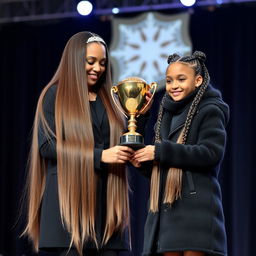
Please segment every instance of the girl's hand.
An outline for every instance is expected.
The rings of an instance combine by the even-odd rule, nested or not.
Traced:
[[[154,160],[155,148],[155,146],[151,145],[149,145],[145,147],[134,152],[134,154],[131,160],[132,164],[134,162],[135,164],[139,162],[139,163],[142,162]]]
[[[141,163],[136,160],[132,159],[131,161],[130,159],[131,164],[135,167],[137,168],[141,167]]]
[[[115,146],[108,149],[102,151],[102,154],[101,161],[105,163],[125,163],[130,160],[134,152],[132,149],[126,146]]]
[[[139,114],[145,114],[151,107],[153,103],[153,99],[151,99],[152,97],[152,95],[150,91],[146,92],[146,99],[147,103],[150,101],[149,105]]]

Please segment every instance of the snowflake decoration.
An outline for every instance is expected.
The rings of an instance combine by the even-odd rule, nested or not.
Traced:
[[[173,16],[169,15],[167,16],[154,13],[147,13],[133,19],[114,19],[113,24],[114,37],[110,49],[110,54],[112,62],[115,83],[125,78],[132,76],[137,76],[143,78],[149,83],[162,80],[164,76],[167,65],[167,56],[173,53],[178,53],[182,55],[189,54],[191,53],[191,43],[188,34],[188,14],[174,15]]]

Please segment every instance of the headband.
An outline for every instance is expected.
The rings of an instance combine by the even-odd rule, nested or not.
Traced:
[[[96,42],[100,42],[104,44],[105,45],[106,44],[102,38],[98,36],[91,36],[91,38],[90,36],[86,42],[87,43]]]

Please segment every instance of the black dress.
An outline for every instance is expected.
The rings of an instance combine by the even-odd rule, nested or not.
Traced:
[[[48,163],[47,167],[46,184],[41,207],[40,229],[39,246],[39,250],[50,250],[56,248],[68,248],[70,243],[70,236],[66,229],[63,227],[60,216],[57,180],[56,141],[52,137],[52,141],[47,140],[41,128],[39,126],[39,147],[41,156],[47,159]],[[98,96],[96,101],[90,103],[94,137],[95,142],[94,155],[94,160],[95,172],[98,177],[97,192],[96,227],[96,234],[100,241],[102,240],[105,225],[106,205],[106,185],[108,172],[107,172],[105,164],[101,162],[101,156],[103,149],[109,148],[110,136],[110,131],[108,119],[104,106],[99,96]],[[55,131],[54,106],[55,106],[56,86],[52,86],[47,92],[44,99],[43,106],[44,113],[50,127]],[[102,250],[127,250],[129,249],[126,231],[122,234],[119,232],[113,234],[108,243],[100,248]],[[96,249],[94,242],[88,242],[84,247],[88,249]]]
[[[164,108],[164,112],[161,127],[161,132],[162,142],[155,145],[155,160],[160,163],[160,188],[159,211],[155,213],[149,212],[147,218],[145,226],[144,246],[143,255],[153,255],[157,253],[184,251],[188,250],[205,252],[206,255],[227,256],[226,236],[222,203],[221,189],[218,180],[218,176],[220,165],[224,155],[226,140],[226,134],[225,127],[229,118],[229,110],[227,105],[222,101],[220,93],[210,86],[205,93],[198,107],[198,110],[193,119],[185,145],[177,144],[176,142],[179,134],[184,125],[189,108],[196,92],[179,102],[175,102],[168,96]],[[182,168],[182,198],[176,201],[171,205],[163,203],[163,193],[165,188],[167,173],[170,167]]]

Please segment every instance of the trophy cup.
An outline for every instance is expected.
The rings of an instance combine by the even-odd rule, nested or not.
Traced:
[[[144,140],[142,135],[136,132],[136,119],[143,111],[148,105],[152,99],[155,93],[158,84],[154,82],[149,85],[146,81],[138,77],[129,77],[119,82],[116,86],[112,86],[111,91],[111,95],[113,100],[117,107],[127,118],[130,117],[128,121],[128,130],[130,131],[124,134],[120,137],[120,145],[125,145],[130,147],[134,149],[138,149],[144,147]],[[146,103],[146,92],[150,90],[152,91],[152,96],[150,100]],[[114,94],[118,94],[119,104],[118,105],[116,98]]]

